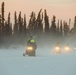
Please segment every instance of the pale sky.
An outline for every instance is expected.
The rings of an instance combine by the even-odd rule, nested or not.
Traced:
[[[36,16],[41,8],[43,9],[43,12],[45,8],[47,11],[47,13],[49,17],[50,22],[51,22],[52,16],[55,15],[57,19],[61,19],[69,21],[68,20],[69,18],[73,18],[71,19],[74,20],[74,16],[76,15],[76,0],[0,0],[0,6],[3,1],[5,2],[5,15],[6,19],[7,17],[8,12],[12,12],[11,13],[12,20],[10,21],[13,21],[14,11],[18,11],[17,12],[18,15],[19,11],[22,11],[22,17],[24,13],[25,14],[26,14],[27,21],[30,17],[30,15],[33,10],[36,14]],[[1,10],[1,6],[0,8]]]

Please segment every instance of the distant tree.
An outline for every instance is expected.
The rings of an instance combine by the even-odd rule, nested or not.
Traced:
[[[56,30],[57,36],[59,36],[60,30],[59,23],[59,19],[57,25]]]
[[[12,35],[12,25],[10,21],[10,12],[9,12],[8,17],[8,19],[5,23],[5,35],[10,36]]]
[[[7,37],[9,33],[7,32],[9,31],[8,28],[8,23],[9,22],[5,21],[4,33],[5,37],[7,34]]]
[[[2,22],[1,19],[1,14],[0,16],[0,26]]]
[[[26,21],[26,15],[24,15],[24,20],[23,31],[24,35],[28,34],[27,33],[27,31],[26,24],[27,26]]]
[[[76,42],[76,15],[74,18],[74,24],[70,31],[70,37],[72,41],[72,42],[76,43],[75,40]]]
[[[8,18],[8,24],[9,26],[11,22],[10,21],[10,13],[9,11]]]
[[[74,30],[76,33],[76,17],[75,15],[74,24]]]
[[[70,31],[69,29],[69,25],[66,24],[68,23],[64,21],[64,37],[68,36]]]
[[[75,15],[74,21],[74,25],[72,29],[71,30],[71,34],[76,35],[76,17]]]
[[[44,17],[45,29],[45,33],[49,33],[49,19],[47,15],[46,8],[44,11]]]
[[[10,12],[9,11],[8,18],[8,25],[9,35],[12,35],[12,25],[10,16]]]
[[[32,35],[35,33],[36,23],[36,19],[35,14],[36,13],[32,12],[30,18],[28,27],[29,31],[29,34]]]
[[[14,23],[16,26],[17,22],[17,14],[15,10],[14,17]]]
[[[42,12],[41,14],[42,10],[41,8],[38,14],[36,22],[37,26],[38,35],[42,34],[43,32],[43,14]]]
[[[1,36],[2,27],[1,16],[0,14],[0,34]]]
[[[69,28],[70,30],[71,19],[69,19]]]
[[[2,9],[1,7],[2,19],[2,34],[4,34],[4,19],[5,21],[4,16],[4,5],[5,5],[3,1],[2,3],[2,7],[1,5]]]
[[[21,35],[25,34],[23,33],[24,31],[24,21],[22,17],[21,19],[21,27],[20,25],[21,30],[19,31],[21,31]]]
[[[13,31],[13,35],[17,36],[18,34],[18,25],[17,14],[15,10],[14,17],[14,26]]]
[[[62,20],[60,22],[60,36],[63,36],[63,31]]]
[[[23,23],[22,22],[21,12],[21,10],[18,17],[18,25],[19,31],[19,35],[22,35],[23,24],[22,26]]]
[[[52,34],[55,35],[56,35],[56,25],[55,20],[56,22],[56,17],[54,15],[51,23],[51,28],[50,29]]]

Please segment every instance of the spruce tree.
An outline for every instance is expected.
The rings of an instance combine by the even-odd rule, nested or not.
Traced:
[[[35,14],[36,13],[32,12],[30,18],[28,27],[29,31],[29,34],[32,35],[35,33],[35,29],[36,19]]]
[[[56,17],[54,15],[51,23],[51,28],[50,28],[52,35],[56,35],[56,25],[55,20],[56,22]]]
[[[49,33],[49,19],[47,15],[46,8],[44,11],[44,17],[45,29],[45,33]]]
[[[11,36],[12,34],[12,27],[10,19],[10,13],[9,11],[8,18],[8,19],[5,23],[5,35],[7,36]]]
[[[70,30],[69,29],[69,24],[68,26],[67,22],[64,21],[64,37],[67,37],[69,34]]]
[[[63,31],[62,20],[60,22],[60,36],[63,36]]]
[[[74,18],[74,24],[72,30],[71,28],[71,33],[72,35],[76,35],[76,15]]]
[[[57,36],[59,36],[60,30],[59,23],[59,19],[57,25],[56,30]]]
[[[23,31],[24,35],[28,34],[27,33],[26,24],[26,15],[24,13],[24,20]]]
[[[4,4],[5,6],[4,2],[2,2],[2,6],[1,7],[3,8],[1,8],[2,20],[2,34],[4,34],[4,19],[5,21],[4,16]]]
[[[15,10],[14,15],[14,24],[13,35],[16,36],[18,35],[18,25],[17,14]]]
[[[39,35],[43,33],[43,16],[42,9],[41,9],[38,14],[36,22],[37,26],[37,30],[38,34]]]
[[[74,22],[74,27],[76,30],[76,17],[75,15]]]
[[[1,16],[0,14],[0,34],[1,36],[2,27]]]
[[[19,35],[22,35],[22,27],[23,29],[22,22],[21,11],[20,11],[18,19],[18,25],[19,31]]]

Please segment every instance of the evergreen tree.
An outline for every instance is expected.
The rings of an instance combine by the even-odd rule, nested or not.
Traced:
[[[18,26],[17,15],[16,11],[15,10],[14,17],[14,30],[13,28],[14,32],[13,30],[15,36],[19,35],[18,34]]]
[[[32,35],[35,33],[35,29],[36,21],[35,13],[33,12],[32,11],[30,18],[28,27],[29,31],[29,34]]]
[[[70,30],[71,19],[69,19],[69,28]]]
[[[10,36],[12,35],[12,26],[10,20],[10,13],[9,11],[8,18],[8,19],[5,23],[5,35]]]
[[[45,33],[49,33],[49,19],[47,15],[46,8],[44,11],[44,17],[45,29]]]
[[[12,25],[10,17],[10,13],[9,11],[8,18],[8,25],[9,35],[12,35]]]
[[[9,32],[8,27],[8,23],[9,22],[5,21],[5,25],[4,30],[5,32],[4,33],[5,37],[7,35],[8,37],[8,30]]]
[[[70,35],[70,37],[73,43],[74,42],[75,44],[76,36],[76,15],[74,18],[74,24],[70,32],[71,37]]]
[[[71,34],[76,35],[76,17],[75,15],[74,22],[74,26],[71,30]]]
[[[56,22],[55,24],[56,19],[55,21],[56,17],[54,16],[53,15],[53,19],[51,23],[51,28],[50,29],[52,34],[55,35],[56,35]]]
[[[62,20],[60,22],[60,36],[63,36],[63,31]]]
[[[56,32],[58,37],[60,32],[59,23],[59,19],[57,25]]]
[[[1,36],[2,27],[1,16],[0,14],[0,34]]]
[[[22,30],[21,35],[25,34],[24,33],[24,22],[23,18],[21,18]]]
[[[5,21],[4,16],[4,4],[5,6],[4,2],[2,2],[2,6],[1,10],[2,16],[2,34],[4,34],[4,19]]]
[[[27,33],[26,22],[26,15],[24,15],[24,20],[23,31],[24,35],[28,34]]]
[[[19,29],[19,35],[22,35],[23,24],[22,26],[23,23],[22,22],[21,11],[20,11],[18,19],[18,23],[19,27],[18,25]]]
[[[69,29],[69,25],[66,24],[68,23],[64,21],[64,37],[67,37],[69,34],[70,30]]]
[[[76,27],[76,17],[75,15],[74,24],[75,29]]]
[[[41,9],[38,14],[36,22],[37,26],[38,35],[42,34],[43,32],[43,13],[41,13],[42,11],[42,9]]]
[[[10,25],[10,13],[9,11],[8,18],[8,25]]]

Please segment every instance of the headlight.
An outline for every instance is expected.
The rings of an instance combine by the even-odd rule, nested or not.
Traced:
[[[71,49],[69,47],[65,47],[65,51],[66,49],[67,51]]]
[[[57,47],[55,47],[54,53],[59,54],[61,53],[61,49],[58,45]]]
[[[27,47],[27,50],[33,50],[33,47]]]
[[[70,48],[69,47],[65,47],[65,52],[68,53],[70,52]]]
[[[55,50],[60,50],[60,47],[55,47]]]

